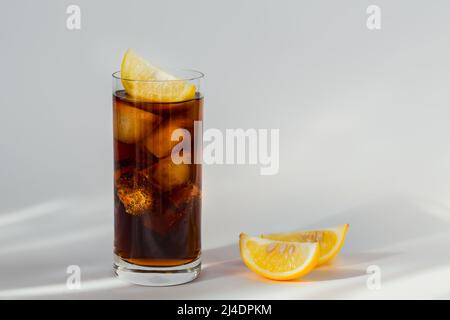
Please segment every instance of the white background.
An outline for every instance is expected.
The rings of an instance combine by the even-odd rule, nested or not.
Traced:
[[[0,14],[1,121],[0,132],[0,298],[379,298],[450,298],[450,249],[450,188],[449,107],[450,59],[448,1],[208,1],[19,1],[6,1]],[[130,286],[112,279],[112,144],[111,73],[119,68],[122,54],[130,46],[157,65],[195,68],[206,73],[205,104],[206,128],[280,128],[280,170],[277,176],[260,176],[258,166],[204,166],[203,244],[205,268],[197,282],[173,288],[146,288]],[[243,231],[252,234],[341,224],[351,223],[346,245],[335,265],[318,270],[299,282],[283,283],[265,281],[249,272],[238,258],[237,235]],[[65,286],[67,265],[81,266],[83,285],[80,291],[68,291]],[[366,268],[374,263],[382,269],[382,290],[372,292],[366,288]],[[371,3],[381,6],[382,30],[372,32],[366,28],[366,9]],[[66,28],[67,5],[78,4],[81,9],[81,30],[71,31]]]

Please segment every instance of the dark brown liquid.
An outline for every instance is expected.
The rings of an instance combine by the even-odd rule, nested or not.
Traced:
[[[192,157],[192,164],[174,164],[171,158],[171,150],[178,141],[171,141],[172,131],[179,128],[188,130],[191,138],[191,154],[195,155],[194,132],[194,121],[202,121],[203,98],[199,97],[188,101],[172,103],[160,103],[136,101],[129,98],[124,91],[117,91],[113,97],[114,135],[114,157],[115,239],[115,254],[131,263],[146,266],[175,266],[191,262],[199,257],[201,246],[201,164],[195,164]]]

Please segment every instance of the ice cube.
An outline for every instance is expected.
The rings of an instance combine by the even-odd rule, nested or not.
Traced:
[[[141,215],[152,208],[154,204],[154,198],[152,192],[152,187],[147,176],[142,171],[138,171],[134,169],[123,169],[116,173],[116,179],[117,197],[123,205],[126,213],[133,215]]]
[[[159,123],[160,117],[151,113],[129,106],[122,102],[116,101],[114,111],[114,136],[120,141],[126,143],[135,143],[139,141]]]
[[[118,197],[123,204],[127,213],[133,215],[140,215],[152,207],[153,199],[151,192],[141,187],[132,188],[124,187],[119,189],[117,193]]]
[[[165,157],[171,154],[172,148],[180,141],[172,141],[171,138],[172,133],[177,129],[183,128],[188,129],[192,127],[192,122],[185,119],[172,119],[167,122],[162,124],[157,128],[146,138],[145,143],[146,148],[153,154],[159,158]],[[190,138],[183,135],[182,137],[183,139]]]
[[[114,144],[114,159],[116,163],[124,162],[129,161],[127,162],[134,160],[135,154],[135,146],[121,142],[115,139]]]
[[[194,184],[190,183],[174,190],[167,198],[163,199],[160,209],[155,209],[151,214],[143,216],[145,227],[161,234],[165,234],[173,228],[177,226],[183,217],[193,213],[195,201],[201,198],[201,190]]]
[[[191,203],[194,200],[201,197],[201,191],[197,185],[191,183],[189,184],[181,187],[175,190],[172,193],[169,197],[174,206],[178,209],[184,208],[187,204]]]
[[[115,166],[118,167],[131,166],[136,168],[143,169],[150,167],[158,161],[158,158],[149,152],[145,147],[140,144],[128,144],[115,140],[114,151]]]
[[[186,183],[189,179],[190,174],[190,170],[189,165],[183,163],[179,164],[175,164],[172,160],[170,155],[167,157],[159,160],[152,168],[152,172],[151,174],[153,179],[160,187],[164,191],[169,191],[173,189]]]

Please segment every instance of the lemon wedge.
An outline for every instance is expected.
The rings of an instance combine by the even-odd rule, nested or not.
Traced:
[[[123,58],[121,66],[121,78],[122,84],[126,92],[132,97],[139,100],[154,102],[176,102],[189,100],[195,98],[196,89],[195,85],[183,80],[179,79],[172,75],[152,65],[133,51],[132,49],[128,49]]]
[[[279,241],[260,238],[261,237],[251,237],[245,234],[240,234],[240,250],[241,256],[244,262],[251,270],[260,275],[273,280],[289,280],[296,279],[309,273],[317,265],[320,253],[320,249],[318,243],[303,243]]]
[[[320,229],[316,230],[300,231],[288,233],[278,233],[261,235],[261,238],[281,241],[298,242],[315,242],[319,243],[320,249],[320,256],[318,264],[321,265],[330,261],[338,254],[344,243],[349,226],[349,224],[344,224],[337,227]]]

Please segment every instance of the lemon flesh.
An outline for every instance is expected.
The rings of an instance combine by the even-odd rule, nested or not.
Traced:
[[[261,238],[281,241],[296,242],[317,242],[320,247],[320,256],[318,264],[321,265],[330,261],[338,254],[344,243],[349,226],[348,224],[344,224],[338,227],[313,230],[301,231],[286,233],[278,233],[261,235]]]
[[[189,100],[195,98],[196,89],[195,85],[183,80],[181,80],[170,74],[152,65],[144,59],[135,53],[132,49],[128,49],[123,58],[121,66],[121,82],[126,92],[134,99],[153,102],[177,102]]]
[[[251,237],[245,234],[240,234],[240,250],[241,256],[244,262],[251,270],[260,275],[273,280],[290,280],[299,278],[305,275],[314,269],[318,262],[320,251],[319,247],[317,243],[302,243],[278,241],[263,239],[259,237]]]

